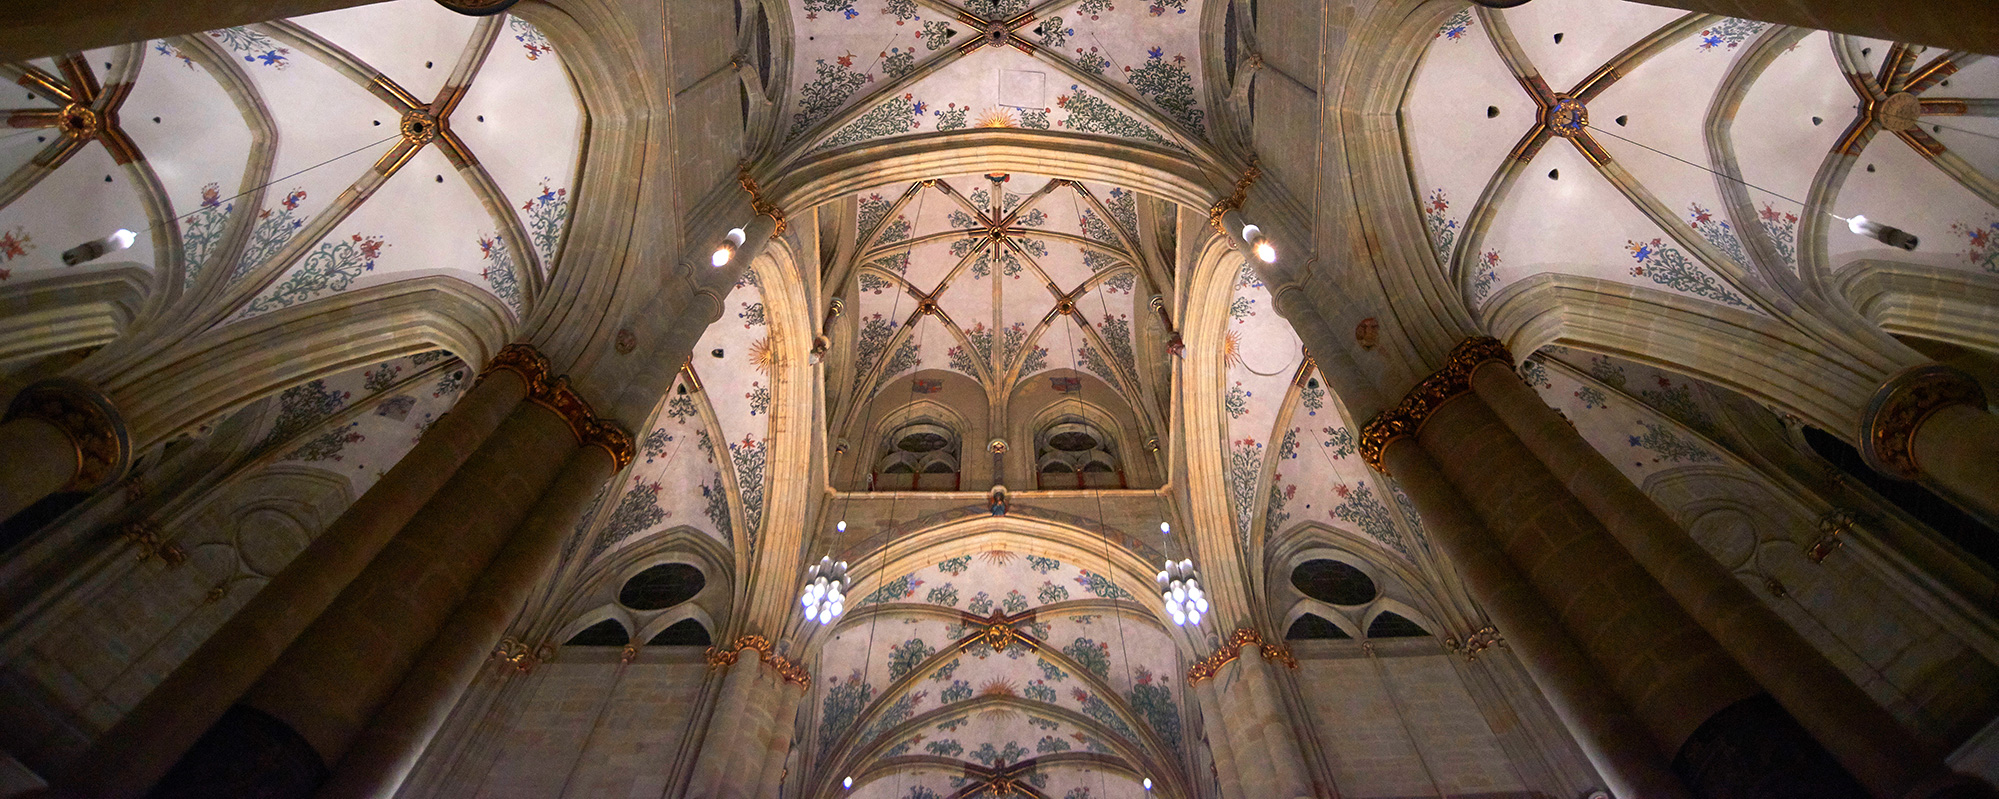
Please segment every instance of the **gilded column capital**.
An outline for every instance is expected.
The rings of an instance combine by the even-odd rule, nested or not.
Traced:
[[[71,479],[58,490],[68,492],[95,490],[122,477],[130,465],[132,453],[130,434],[121,415],[108,397],[88,383],[68,378],[58,378],[35,383],[21,390],[9,404],[5,420],[32,418],[49,424],[60,430],[73,444],[76,459]]]
[[[532,345],[516,342],[505,346],[481,371],[480,379],[498,370],[511,371],[520,376],[528,386],[528,400],[555,413],[567,423],[580,444],[604,449],[614,459],[614,468],[623,469],[635,456],[635,446],[631,435],[614,421],[597,417],[588,402],[570,386],[566,376],[553,376],[550,361]]]
[[[1911,481],[1924,473],[1914,450],[1914,436],[1928,418],[1940,409],[1953,405],[1968,405],[1981,410],[1987,405],[1983,390],[1975,380],[1961,371],[1939,364],[1931,363],[1910,368],[1891,377],[1875,392],[1861,419],[1861,450],[1870,467],[1890,476]]]
[[[1189,667],[1186,675],[1187,683],[1191,686],[1216,675],[1222,667],[1238,659],[1242,646],[1254,644],[1265,661],[1282,664],[1289,668],[1297,669],[1297,662],[1287,648],[1265,642],[1260,634],[1250,628],[1239,628],[1229,635],[1222,648]]]
[[[1248,192],[1255,182],[1261,175],[1260,160],[1252,155],[1244,172],[1235,183],[1231,194],[1217,201],[1209,210],[1209,220],[1212,227],[1219,234],[1225,237],[1230,236],[1222,222],[1223,217],[1230,211],[1239,210],[1246,200]]]
[[[753,213],[770,217],[775,224],[770,239],[775,240],[781,237],[787,229],[787,219],[784,209],[773,203],[765,200],[757,184],[750,174],[748,163],[744,162],[739,168],[739,183],[749,196]]]
[[[782,679],[804,688],[810,686],[810,675],[804,668],[775,653],[769,640],[763,636],[752,634],[739,637],[726,648],[710,647],[706,652],[706,660],[711,669],[732,665],[737,662],[742,650],[755,650],[762,662],[772,667]]]
[[[1401,437],[1416,435],[1430,416],[1448,401],[1469,392],[1472,372],[1481,364],[1494,361],[1511,364],[1512,356],[1505,346],[1494,337],[1476,336],[1462,341],[1452,349],[1445,365],[1412,388],[1397,405],[1378,414],[1363,426],[1358,446],[1359,452],[1370,467],[1385,474],[1386,470],[1382,457],[1387,444]]]

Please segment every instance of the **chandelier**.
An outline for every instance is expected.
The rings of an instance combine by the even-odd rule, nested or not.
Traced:
[[[1177,626],[1199,625],[1202,615],[1209,611],[1209,603],[1199,583],[1199,575],[1191,560],[1182,560],[1178,562],[1168,561],[1163,564],[1164,568],[1156,577],[1167,613]]]
[[[808,568],[806,575],[807,582],[801,597],[801,603],[807,620],[815,619],[822,625],[829,624],[843,613],[846,598],[845,591],[851,586],[847,573],[848,565],[845,561],[835,562],[828,556],[822,558],[819,563]]]

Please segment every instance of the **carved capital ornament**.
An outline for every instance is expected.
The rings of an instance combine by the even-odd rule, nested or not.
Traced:
[[[1215,676],[1221,668],[1238,659],[1242,646],[1255,645],[1265,662],[1280,663],[1291,669],[1297,669],[1297,662],[1287,648],[1265,642],[1259,633],[1249,628],[1239,628],[1228,637],[1221,648],[1206,658],[1189,667],[1186,677],[1189,686]]]
[[[1924,474],[1913,446],[1916,433],[1933,414],[1949,405],[1965,405],[1981,409],[1987,404],[1982,388],[1974,379],[1962,372],[1940,364],[1926,364],[1908,369],[1890,378],[1875,393],[1862,417],[1860,447],[1869,465],[1878,471],[1898,479],[1913,480]]]
[[[739,637],[726,648],[710,647],[706,653],[706,660],[711,669],[732,665],[737,662],[742,650],[754,650],[762,662],[772,667],[783,680],[805,688],[810,686],[810,675],[804,668],[775,653],[769,640],[763,636],[751,634]]]
[[[132,455],[132,444],[122,416],[108,397],[90,385],[73,379],[59,378],[33,384],[21,390],[10,403],[5,419],[35,419],[55,427],[65,435],[74,447],[75,461],[71,478],[58,490],[68,492],[95,490],[119,479],[129,467]]]
[[[549,360],[531,345],[516,342],[505,346],[481,372],[480,379],[497,371],[509,371],[519,375],[528,387],[528,400],[555,413],[565,421],[580,444],[604,449],[614,459],[614,468],[623,469],[635,456],[635,446],[630,434],[614,421],[598,417],[586,400],[569,386],[566,376],[552,376]]]
[[[1359,452],[1371,468],[1386,475],[1383,453],[1390,442],[1406,436],[1415,436],[1430,416],[1447,402],[1471,391],[1470,377],[1475,368],[1483,363],[1495,361],[1510,365],[1513,357],[1502,343],[1491,337],[1478,336],[1464,340],[1453,348],[1444,367],[1426,378],[1409,391],[1397,405],[1378,414],[1363,427],[1358,445]]]

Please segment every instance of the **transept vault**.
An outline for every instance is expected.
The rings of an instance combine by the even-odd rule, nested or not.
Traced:
[[[567,0],[85,0],[0,11],[0,69],[11,82],[0,154],[0,797],[798,797],[804,799],[1602,797],[1992,797],[1999,756],[1999,19],[1975,1],[1665,0]]]

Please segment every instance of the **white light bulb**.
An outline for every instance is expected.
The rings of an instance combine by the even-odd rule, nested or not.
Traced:
[[[1181,602],[1185,602],[1187,598],[1187,592],[1180,584],[1176,583],[1171,592],[1175,601]]]
[[[732,257],[734,252],[734,246],[725,245],[717,248],[711,256],[711,266],[718,268],[726,265]]]
[[[836,523],[836,531],[841,532],[845,532],[847,528],[847,523],[843,520],[841,520]]]
[[[1277,253],[1275,249],[1267,240],[1263,240],[1254,244],[1252,248],[1255,255],[1259,260],[1267,264],[1274,263],[1277,259]]]
[[[1201,613],[1197,612],[1189,614],[1189,623],[1198,626],[1201,618]]]
[[[1184,614],[1177,611],[1170,612],[1170,614],[1176,626],[1183,626],[1187,623],[1187,618]]]
[[[1160,530],[1161,534],[1170,534],[1171,530],[1169,523],[1162,521],[1160,524]]]
[[[1148,778],[1143,778],[1142,784],[1143,788],[1149,792],[1152,788],[1152,781]]]
[[[830,623],[832,616],[831,607],[827,606],[820,611],[818,618],[822,626]]]
[[[124,229],[119,229],[107,237],[117,244],[118,249],[126,249],[131,247],[136,240],[136,234],[130,230]]]
[[[852,777],[846,777],[843,781],[843,787],[847,789],[851,789],[853,787],[854,781]]]
[[[1209,610],[1210,604],[1205,598],[1195,599],[1194,606],[1197,613],[1205,613]]]
[[[801,605],[809,610],[814,603],[814,600],[809,593],[801,597]]]

